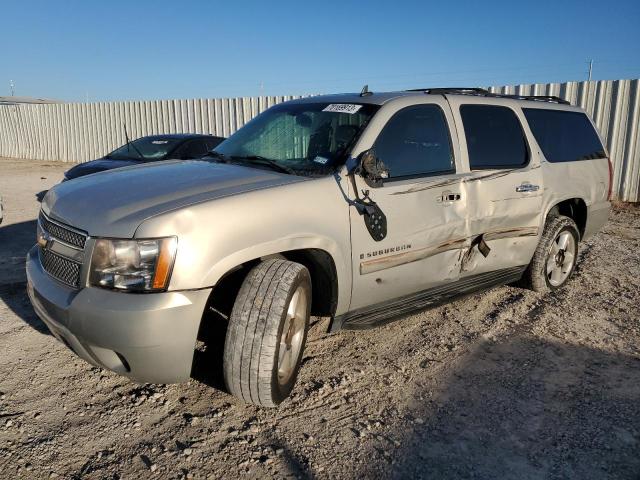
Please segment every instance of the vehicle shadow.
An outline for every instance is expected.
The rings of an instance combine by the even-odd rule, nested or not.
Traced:
[[[28,251],[35,243],[36,219],[14,224],[0,225],[0,300],[5,303],[12,312],[40,333],[49,334],[47,327],[35,314],[27,296],[26,287],[25,259]]]
[[[191,373],[192,378],[204,384],[222,391],[227,392],[224,380],[223,367],[223,355],[228,322],[234,302],[246,273],[241,269],[231,273],[213,289],[201,321]]]
[[[209,306],[203,315],[198,335],[198,340],[194,354],[191,377],[201,383],[222,391],[227,391],[224,380],[223,369],[223,353],[228,321],[226,317]]]
[[[358,473],[359,478],[446,478],[571,479],[640,478],[640,358],[565,343],[545,341],[527,332],[498,342],[482,341],[455,366],[441,365],[433,368],[449,369],[446,381],[435,392],[423,387],[408,393],[409,405],[407,414],[397,416],[388,434],[400,448],[389,448],[389,439],[382,436],[367,445],[370,467]],[[421,374],[428,377],[428,369]]]

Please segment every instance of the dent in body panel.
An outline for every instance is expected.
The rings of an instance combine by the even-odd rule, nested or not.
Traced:
[[[522,168],[502,171],[503,175],[495,174],[487,175],[482,172],[471,172],[476,181],[467,180],[463,183],[468,202],[468,224],[471,237],[481,235],[491,248],[488,257],[470,254],[464,265],[464,275],[486,272],[511,267],[515,265],[526,265],[530,262],[539,241],[542,198],[544,193],[544,185],[538,157],[532,153],[530,160],[530,164]],[[535,191],[518,191],[523,184],[537,187]]]
[[[460,181],[456,175],[448,178],[428,179],[429,188],[410,195],[394,195],[418,184],[421,179],[405,179],[387,182],[384,187],[371,191],[372,197],[386,214],[388,221],[388,235],[384,241],[374,243],[356,216],[352,212],[353,274],[353,291],[350,310],[361,308],[374,302],[385,301],[409,293],[456,280],[459,275],[459,252],[441,247],[434,253],[434,247],[458,238],[464,238],[466,225],[464,200],[444,204],[442,200],[443,192],[437,189],[445,185],[458,185]],[[396,249],[411,245],[411,249],[397,251]],[[395,257],[387,260],[387,251]],[[380,272],[376,277],[365,273]],[[388,262],[394,263],[395,268],[389,267]],[[451,190],[458,191],[457,187],[451,186]]]
[[[466,243],[466,239],[453,239],[432,247],[427,247],[374,259],[360,262],[360,274],[364,275],[401,265],[422,260],[450,250],[456,250],[464,247]]]
[[[486,242],[490,242],[501,239],[527,237],[537,237],[540,230],[536,227],[522,227],[520,228],[506,228],[493,230],[476,237],[455,238],[437,245],[404,252],[383,257],[364,261],[360,263],[360,274],[363,275],[376,272],[425,259],[447,251],[465,249],[464,254],[459,263],[461,270],[468,271],[475,255],[478,243],[474,240],[482,239]]]
[[[442,256],[438,270],[442,272],[454,271],[464,272],[487,271],[507,265],[519,265],[528,263],[535,247],[539,233],[539,216],[542,191],[516,193],[517,186],[524,183],[540,184],[540,164],[533,164],[524,169],[511,169],[487,172],[479,171],[461,175],[455,178],[427,180],[414,184],[409,188],[392,192],[390,196],[424,193],[434,189],[437,197],[439,188],[456,185],[460,188],[461,199],[449,205],[442,205],[443,209],[458,208],[458,215],[464,219],[461,225],[451,225],[451,235],[444,235],[448,240],[437,242],[433,239],[443,238],[443,228],[447,225],[427,224],[425,228],[416,230],[410,238],[411,244],[419,248],[383,257],[362,261],[359,266],[360,276],[435,257],[443,252],[460,251],[457,257]],[[483,261],[474,254],[480,239],[490,243],[489,248],[494,250],[492,257]],[[504,245],[496,240],[525,238],[531,236],[531,241],[526,242],[523,249],[517,242]],[[443,274],[441,280],[447,279]]]

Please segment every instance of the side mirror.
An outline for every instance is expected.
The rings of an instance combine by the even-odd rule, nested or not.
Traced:
[[[367,184],[368,185],[373,188],[377,188],[383,186],[385,180],[389,178],[389,170],[383,162],[376,155],[375,150],[372,148],[360,154],[360,165],[359,172]]]

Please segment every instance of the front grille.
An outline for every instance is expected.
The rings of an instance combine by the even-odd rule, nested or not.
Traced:
[[[75,262],[54,253],[48,250],[40,248],[40,261],[45,271],[58,280],[74,288],[78,288],[79,284],[80,271],[81,265]]]
[[[87,237],[87,235],[51,221],[40,212],[39,220],[42,227],[47,232],[53,237],[63,242],[76,247],[80,249],[84,249],[85,244]]]
[[[83,251],[87,238],[87,234],[49,219],[42,211],[39,216],[39,223],[41,228],[50,238],[48,241],[45,234],[46,245],[42,245],[39,249],[40,253],[40,261],[44,270],[50,275],[65,284],[74,288],[78,288],[80,281],[80,273],[83,255],[74,255],[68,254],[69,247],[77,251]],[[66,250],[57,245],[67,244]],[[72,255],[72,259],[67,257]]]

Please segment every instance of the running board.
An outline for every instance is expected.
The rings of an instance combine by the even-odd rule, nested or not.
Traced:
[[[415,311],[439,305],[452,298],[466,295],[497,286],[514,282],[520,279],[527,266],[519,266],[475,275],[444,285],[394,299],[352,311],[334,318],[330,328],[331,333],[342,329],[357,330],[375,327],[390,322]]]

